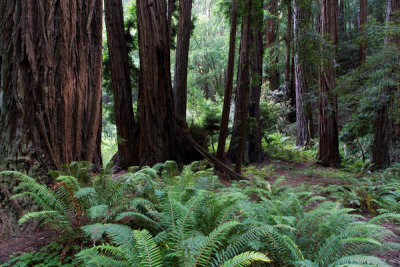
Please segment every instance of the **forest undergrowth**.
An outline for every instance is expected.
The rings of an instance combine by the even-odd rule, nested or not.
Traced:
[[[27,252],[20,245],[13,255],[0,255],[2,261],[8,256],[10,261],[1,266],[269,266],[399,266],[400,244],[398,225],[400,218],[400,185],[398,178],[400,168],[395,167],[379,172],[372,173],[361,167],[357,169],[354,164],[341,169],[322,168],[308,158],[307,153],[301,157],[294,155],[291,159],[279,157],[279,148],[273,156],[259,165],[247,166],[243,171],[250,181],[236,181],[220,180],[206,161],[195,162],[180,169],[173,160],[140,169],[133,167],[127,172],[119,175],[112,175],[111,164],[95,176],[91,176],[91,165],[84,162],[77,162],[64,166],[63,170],[51,172],[56,182],[48,188],[30,177],[16,172],[1,172],[1,177],[12,176],[20,182],[14,190],[12,198],[18,200],[29,197],[41,208],[21,216],[19,223],[23,225],[34,221],[39,222],[41,237],[47,241]],[[8,248],[7,253],[12,254],[12,242],[0,245]],[[39,236],[32,235],[33,240]]]

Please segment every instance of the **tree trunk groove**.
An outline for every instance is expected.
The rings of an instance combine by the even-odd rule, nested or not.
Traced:
[[[98,0],[87,1],[81,0],[74,1],[62,0],[56,2],[47,0],[37,1],[23,1],[12,0],[0,2],[1,21],[0,26],[0,47],[2,62],[1,66],[2,104],[0,123],[1,141],[0,140],[1,169],[12,169],[26,172],[33,175],[45,174],[50,170],[58,168],[64,163],[75,161],[92,161],[98,168],[101,164],[100,144],[101,140],[101,76],[102,54],[102,2]]]
[[[368,11],[368,0],[360,0],[360,27],[361,35],[359,49],[359,64],[361,65],[365,62],[366,58],[367,50],[367,42],[365,34],[365,29],[367,21]]]
[[[390,166],[390,153],[392,142],[392,138],[393,120],[389,116],[388,111],[391,106],[391,99],[393,96],[393,92],[397,91],[399,87],[398,85],[396,86],[388,87],[384,89],[384,93],[388,96],[388,99],[381,109],[378,112],[378,116],[375,125],[375,133],[373,145],[372,158],[372,164],[373,162],[376,169],[386,168]],[[398,11],[400,10],[400,0],[388,0],[387,12],[386,19],[388,26],[392,23],[400,23],[400,16]],[[398,34],[387,34],[385,40],[385,46],[396,46],[397,49],[400,50],[400,42]]]
[[[305,103],[305,99],[307,91],[308,91],[307,87],[306,68],[304,61],[304,54],[307,52],[305,48],[304,40],[300,40],[306,33],[307,22],[306,20],[309,16],[305,13],[310,11],[305,6],[301,4],[301,0],[293,0],[293,15],[294,21],[293,25],[294,29],[295,55],[294,61],[295,69],[295,79],[296,101],[296,110],[297,132],[297,146],[304,146],[310,143],[309,124],[307,116],[307,103]]]
[[[233,0],[232,3],[230,30],[230,35],[229,50],[227,71],[225,85],[224,101],[222,114],[220,128],[217,153],[217,158],[221,161],[223,158],[225,148],[225,144],[228,131],[229,118],[232,93],[233,84],[234,66],[236,48],[235,43],[236,45],[237,20],[237,1]]]
[[[335,62],[333,56],[330,56],[322,61],[319,67],[319,80],[320,86],[319,109],[319,160],[322,166],[338,167],[340,163],[338,133],[335,96],[333,92],[335,85],[336,73]],[[336,55],[336,47],[338,43],[337,28],[337,0],[322,0],[321,11],[321,33],[326,36],[327,39],[331,41],[334,47],[331,48],[331,54]]]
[[[139,43],[140,69],[139,82],[139,122],[140,126],[139,147],[138,159],[140,165],[152,165],[156,163],[171,159],[176,159],[177,149],[176,128],[173,93],[171,84],[170,61],[170,37],[167,24],[166,9],[166,1],[141,0],[137,0],[137,8]]]
[[[136,127],[134,117],[132,103],[132,87],[129,73],[130,69],[129,64],[129,58],[125,35],[123,15],[123,8],[121,0],[104,0],[106,22],[107,38],[107,42],[110,60],[111,79],[114,96],[115,117],[118,139],[118,162],[114,163],[123,169],[126,169],[137,161],[137,146],[135,146],[135,131]]]
[[[180,0],[179,9],[178,35],[177,40],[176,58],[174,78],[174,83],[173,87],[175,104],[175,110],[177,117],[184,122],[186,122],[187,94],[187,83],[188,61],[189,48],[190,42],[191,20],[192,0]]]

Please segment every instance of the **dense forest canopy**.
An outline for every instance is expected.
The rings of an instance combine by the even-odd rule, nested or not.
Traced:
[[[0,263],[9,266],[63,265],[86,266],[245,266],[257,264],[271,266],[400,266],[400,233],[395,227],[400,217],[400,0],[48,0],[0,1],[0,241]],[[34,251],[21,255],[10,255],[17,251],[22,233],[26,233]],[[42,234],[44,242],[34,242]]]

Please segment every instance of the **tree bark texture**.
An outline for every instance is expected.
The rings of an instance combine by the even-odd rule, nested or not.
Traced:
[[[336,53],[336,47],[338,43],[337,26],[337,0],[322,0],[321,9],[321,33],[326,36],[327,39],[331,41],[334,47],[331,50],[327,58],[320,63],[319,70],[320,95],[319,100],[319,158],[321,165],[326,166],[337,167],[340,163],[338,133],[335,96],[333,92],[335,86],[336,72],[334,57]]]
[[[139,165],[150,165],[167,160],[172,160],[176,159],[177,144],[176,139],[176,123],[174,113],[174,104],[173,93],[171,84],[170,61],[170,38],[167,24],[166,9],[166,1],[141,0],[137,0],[137,9],[139,41],[140,70],[139,81],[139,122],[140,126],[139,149],[138,160],[139,158]]]
[[[367,22],[368,10],[368,0],[360,0],[360,27],[361,35],[359,49],[359,64],[361,65],[365,62],[366,58],[367,50],[367,42],[365,34],[365,27]]]
[[[307,115],[305,99],[307,91],[306,67],[304,62],[302,59],[303,55],[306,51],[303,49],[304,45],[300,39],[304,36],[307,24],[306,20],[308,16],[304,13],[308,12],[305,6],[301,4],[301,0],[293,0],[293,19],[295,50],[295,56],[294,60],[295,70],[295,79],[296,101],[296,110],[297,132],[297,146],[304,146],[309,144],[310,139],[309,132],[309,125]]]
[[[245,33],[243,41],[244,45],[242,51],[244,60],[243,65],[243,83],[242,92],[240,122],[240,136],[239,147],[237,153],[237,158],[235,168],[235,172],[241,174],[241,169],[244,153],[246,142],[246,133],[247,111],[247,101],[249,90],[249,55],[251,31],[251,18],[252,12],[253,0],[247,0],[247,16],[243,19],[245,19]]]
[[[260,105],[261,91],[262,79],[263,47],[263,35],[261,30],[252,30],[250,40],[251,47],[250,48],[250,101],[248,101],[249,122],[248,145],[248,153],[249,161],[255,163],[261,163],[264,159],[264,155],[263,150],[261,144],[262,137],[260,125]],[[262,19],[262,12],[261,14],[260,13]]]
[[[12,169],[26,172],[33,175],[45,174],[50,170],[58,168],[64,163],[75,161],[92,161],[98,168],[101,164],[100,144],[101,140],[101,76],[102,54],[102,2],[98,0],[85,1],[81,0],[74,1],[64,0],[57,1],[43,0],[31,0],[27,1],[12,0],[0,2],[0,45],[2,61],[1,67],[2,105],[0,124],[1,139],[0,143],[1,169]]]
[[[136,128],[135,123],[132,104],[132,87],[129,73],[130,69],[129,64],[129,58],[125,35],[122,0],[105,0],[104,2],[106,19],[107,41],[110,60],[111,78],[112,86],[114,94],[114,100],[115,116],[118,139],[118,162],[114,163],[123,169],[126,169],[137,161],[137,146],[135,146],[135,137],[134,133]]]
[[[279,86],[279,73],[276,67],[279,59],[278,54],[279,52],[276,43],[278,35],[279,24],[278,17],[278,0],[272,0],[267,3],[267,9],[272,17],[267,19],[266,28],[266,46],[269,52],[268,57],[268,64],[267,75],[269,83],[269,89],[272,91],[276,90]]]
[[[189,47],[190,43],[191,21],[192,0],[180,0],[179,9],[178,35],[177,40],[176,59],[174,77],[174,83],[173,87],[175,104],[175,110],[177,117],[184,122],[186,122],[187,94],[187,83],[188,63]]]
[[[372,154],[372,162],[376,169],[380,169],[389,167],[391,162],[390,156],[390,152],[392,143],[392,137],[393,121],[388,114],[388,110],[391,106],[391,99],[394,92],[399,89],[399,85],[391,87],[384,88],[385,93],[388,97],[388,99],[381,109],[378,112],[378,116],[375,125],[375,131]],[[400,23],[400,16],[398,11],[400,10],[400,0],[388,0],[386,20],[388,25],[392,23]],[[399,51],[400,49],[400,42],[398,34],[387,34],[385,38],[385,46],[396,46]]]
[[[231,17],[230,34],[229,50],[227,71],[225,85],[224,101],[222,114],[220,128],[217,153],[217,158],[222,161],[225,150],[225,144],[228,131],[229,118],[231,101],[232,96],[233,80],[234,71],[235,63],[234,65],[235,58],[236,46],[237,18],[237,1],[233,0],[232,3]]]

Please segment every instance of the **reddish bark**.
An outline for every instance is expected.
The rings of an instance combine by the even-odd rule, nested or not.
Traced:
[[[307,23],[306,18],[309,18],[308,14],[309,10],[301,4],[299,0],[293,0],[293,5],[294,13],[293,15],[294,21],[293,25],[294,29],[295,55],[294,61],[295,69],[295,79],[296,101],[296,110],[297,132],[297,146],[304,146],[309,144],[310,138],[309,124],[307,116],[307,103],[305,103],[305,98],[307,91],[307,87],[306,68],[305,64],[302,59],[304,54],[307,50],[304,50],[304,44],[300,42],[300,38],[305,34]]]
[[[14,169],[33,174],[43,174],[52,169],[59,168],[61,164],[73,161],[92,161],[99,167],[101,163],[100,145],[101,131],[101,88],[102,40],[102,4],[100,0],[85,1],[81,0],[74,1],[60,0],[56,4],[51,1],[20,1],[12,0],[0,3],[0,41],[2,64],[3,103],[0,123],[1,135],[0,150],[2,169]]]
[[[129,58],[125,35],[123,15],[123,8],[121,0],[104,0],[106,18],[107,40],[110,62],[112,88],[114,93],[114,103],[116,124],[118,139],[118,162],[114,163],[123,169],[126,169],[137,161],[137,146],[135,146],[134,132],[136,127],[135,124],[132,103],[132,89],[129,72]]]
[[[246,133],[247,111],[247,101],[249,86],[249,60],[250,38],[251,34],[250,30],[251,24],[252,4],[252,0],[247,0],[247,16],[243,19],[245,19],[244,26],[245,30],[245,34],[243,37],[243,48],[241,52],[243,55],[244,62],[243,60],[243,82],[242,93],[241,106],[240,133],[240,138],[239,147],[237,153],[237,158],[235,168],[235,172],[241,173],[242,160],[243,160],[245,144],[246,140]]]
[[[337,167],[340,163],[338,133],[336,110],[336,103],[333,91],[335,86],[336,72],[334,58],[330,57],[324,60],[323,60],[319,67],[319,80],[320,86],[319,109],[319,158],[321,165],[326,166]],[[322,0],[321,11],[321,33],[325,35],[327,39],[331,41],[334,47],[332,49],[331,54],[335,54],[336,52],[338,42],[337,27],[337,0]]]
[[[141,0],[137,0],[137,9],[139,40],[140,70],[139,83],[139,116],[140,129],[138,163],[141,165],[150,165],[170,159],[176,159],[177,155],[176,123],[174,112],[173,93],[171,84],[170,61],[170,38],[167,24],[166,11],[166,1]]]

